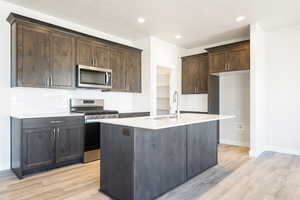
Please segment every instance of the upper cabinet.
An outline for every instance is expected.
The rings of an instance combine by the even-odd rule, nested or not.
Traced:
[[[250,41],[243,41],[237,43],[206,49],[208,51],[209,57],[209,72],[211,73],[215,73],[231,71],[245,70],[250,69]]]
[[[112,81],[113,79],[113,91],[125,92],[129,92],[140,93],[141,91],[141,51],[133,49],[123,48],[117,47],[113,47],[111,48],[110,59],[110,67],[112,70],[113,76]]]
[[[198,94],[207,93],[208,70],[208,56],[206,53],[203,54],[196,55],[184,57],[182,59],[182,94]]]
[[[75,60],[75,38],[66,33],[58,32],[52,32],[50,35],[50,54],[51,52],[50,59],[51,67],[50,69],[51,73],[50,82],[52,88],[73,88],[75,83],[74,78],[75,68],[74,70]]]
[[[77,42],[77,64],[80,65],[92,66],[97,67],[104,68],[108,68],[110,67],[109,63],[110,59],[110,51],[108,46],[103,43],[92,41],[93,40],[78,39]]]
[[[11,13],[7,20],[11,25],[11,87],[56,88],[64,88],[75,89],[75,73],[76,65],[83,65],[104,68],[110,68],[113,72],[112,77],[113,91],[130,92],[141,92],[141,50],[98,38],[44,22]]]
[[[62,32],[49,30],[35,25],[21,23],[12,25],[12,39],[13,37],[12,45],[12,85],[19,87],[57,88],[73,88],[74,86],[73,70],[75,54],[75,41],[73,37],[67,34]]]

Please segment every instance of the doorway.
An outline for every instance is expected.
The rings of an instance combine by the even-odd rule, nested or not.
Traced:
[[[156,109],[157,115],[165,115],[169,114],[171,109],[170,102],[170,97],[171,83],[170,85],[171,79],[171,69],[170,69],[166,67],[160,67],[160,65],[157,69],[157,96],[156,94],[157,102],[157,111]]]

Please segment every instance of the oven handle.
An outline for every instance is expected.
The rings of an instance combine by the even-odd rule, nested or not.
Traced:
[[[107,85],[109,80],[109,76],[108,72],[106,72],[105,85]]]

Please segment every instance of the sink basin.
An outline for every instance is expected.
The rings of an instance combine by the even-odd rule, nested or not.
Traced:
[[[157,116],[148,118],[149,119],[156,120],[160,120],[173,119],[177,119],[177,116],[175,115],[165,115],[161,116]]]

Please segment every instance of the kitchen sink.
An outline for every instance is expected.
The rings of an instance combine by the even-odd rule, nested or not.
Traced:
[[[177,119],[177,115],[164,115],[162,116],[157,116],[148,118],[148,119],[155,120],[160,120],[173,119]]]

